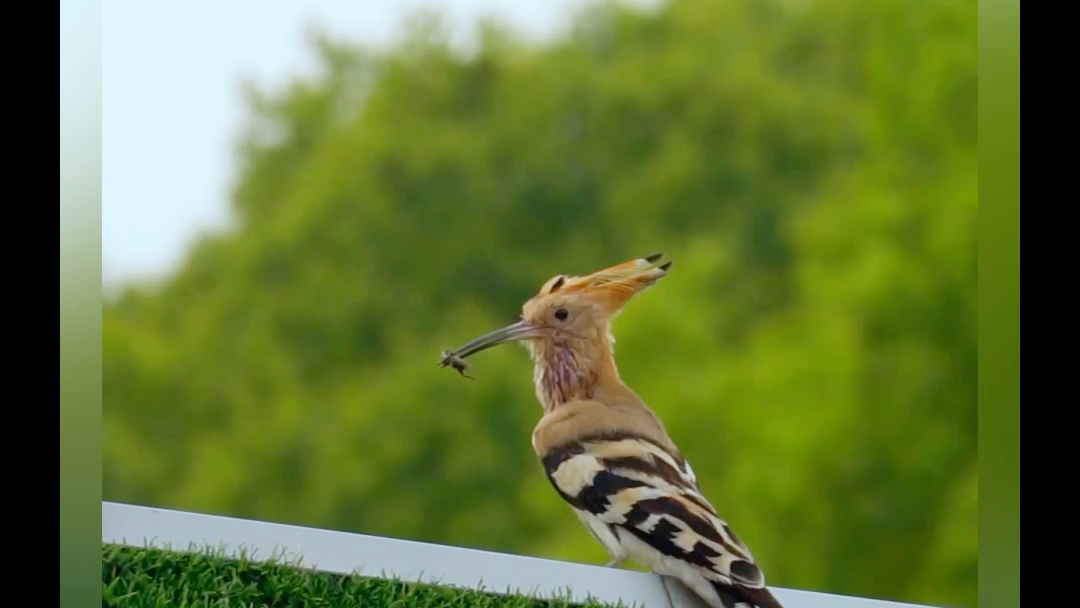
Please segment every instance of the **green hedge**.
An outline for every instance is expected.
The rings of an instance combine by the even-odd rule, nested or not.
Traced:
[[[256,561],[245,558],[231,559],[212,549],[197,553],[186,553],[126,547],[105,544],[103,548],[102,571],[102,606],[129,608],[253,608],[267,606],[278,608],[296,607],[401,608],[564,608],[583,605],[560,600],[550,601],[434,586],[421,585],[359,576],[344,576],[305,570],[280,560]],[[604,608],[602,604],[589,603],[585,608]]]

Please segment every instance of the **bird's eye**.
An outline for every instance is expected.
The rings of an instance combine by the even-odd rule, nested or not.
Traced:
[[[555,310],[554,313],[555,318],[560,321],[565,321],[568,317],[568,309],[560,307]]]

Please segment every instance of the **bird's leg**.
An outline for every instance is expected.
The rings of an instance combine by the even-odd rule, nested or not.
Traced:
[[[611,568],[617,568],[624,562],[626,558],[625,556],[620,556],[622,557],[617,557],[608,562],[604,567]]]

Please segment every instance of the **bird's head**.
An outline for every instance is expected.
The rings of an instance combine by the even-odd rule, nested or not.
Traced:
[[[659,253],[618,264],[583,276],[558,275],[546,281],[537,294],[523,304],[520,321],[479,337],[461,346],[453,353],[463,358],[502,343],[523,342],[536,358],[562,347],[583,356],[610,352],[610,322],[632,298],[665,276],[671,266],[671,262],[661,262],[663,255]]]

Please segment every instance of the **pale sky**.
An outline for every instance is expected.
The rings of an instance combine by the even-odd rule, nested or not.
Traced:
[[[307,26],[316,25],[335,36],[376,45],[394,40],[404,19],[419,7],[439,7],[446,14],[456,37],[469,38],[476,17],[493,14],[533,38],[557,32],[587,0],[308,0],[304,1],[204,0],[170,3],[141,0],[105,0],[102,17],[102,261],[106,282],[160,275],[172,269],[183,257],[188,244],[200,232],[228,225],[227,197],[233,174],[231,144],[244,115],[238,87],[240,77],[254,77],[262,86],[283,84],[292,75],[303,74],[315,67],[304,37]]]

